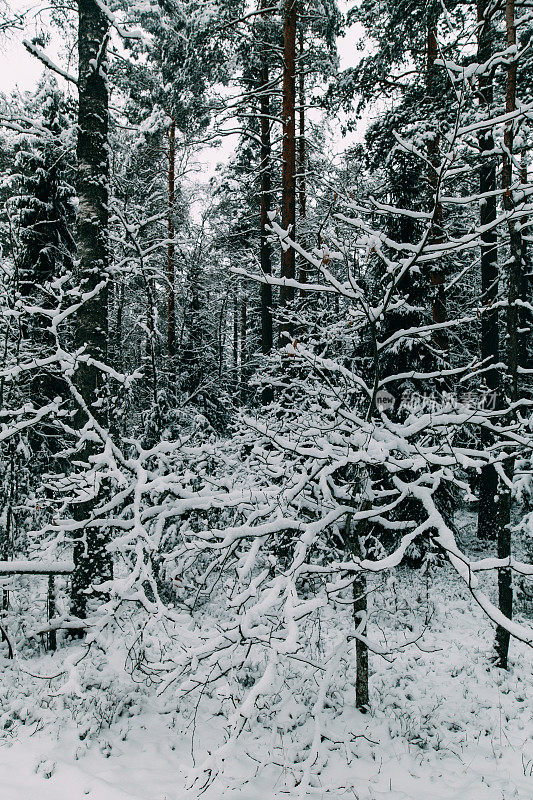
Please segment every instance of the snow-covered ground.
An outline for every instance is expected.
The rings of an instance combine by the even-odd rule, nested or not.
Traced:
[[[58,681],[32,678],[10,662],[3,661],[1,683],[0,796],[2,800],[190,800],[201,796],[207,800],[276,800],[303,795],[316,798],[372,800],[531,800],[533,796],[533,722],[531,689],[533,673],[532,653],[523,645],[511,643],[511,668],[508,673],[489,667],[494,631],[446,567],[438,569],[431,595],[437,601],[419,649],[415,644],[397,652],[391,662],[372,655],[372,711],[365,715],[353,710],[353,674],[341,675],[322,719],[320,756],[311,768],[311,778],[304,790],[299,783],[314,723],[309,714],[308,684],[287,669],[275,716],[244,731],[237,746],[226,757],[224,772],[202,791],[203,778],[194,783],[193,756],[196,766],[223,740],[224,721],[231,708],[231,692],[210,691],[177,705],[170,690],[158,698],[154,688],[135,682],[120,668],[121,660],[88,652],[81,685],[63,687],[58,697]],[[391,636],[405,623],[410,624],[424,609],[424,578],[406,569],[387,591],[382,607],[396,603]],[[81,645],[70,645],[55,654],[24,660],[23,668],[43,676],[57,674],[67,659],[74,662]],[[334,630],[335,618],[331,616],[320,635],[326,638]]]

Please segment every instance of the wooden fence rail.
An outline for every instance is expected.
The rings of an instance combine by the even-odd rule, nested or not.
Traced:
[[[74,565],[73,561],[43,562],[35,560],[13,560],[11,561],[0,561],[0,576],[19,574],[42,575],[70,575],[74,570]]]

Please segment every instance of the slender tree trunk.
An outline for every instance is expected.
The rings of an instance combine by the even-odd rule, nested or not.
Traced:
[[[56,609],[55,580],[54,575],[50,574],[48,578],[47,613],[47,619],[49,624],[54,620]],[[50,629],[47,637],[48,641],[48,649],[51,651],[56,651],[57,647],[57,634],[55,629]]]
[[[77,281],[81,293],[88,293],[104,282],[97,294],[81,306],[76,317],[74,340],[76,348],[84,347],[90,356],[99,361],[106,362],[108,333],[108,282],[110,259],[108,241],[109,210],[108,201],[109,162],[108,149],[108,95],[106,75],[106,52],[109,22],[94,0],[78,0],[78,32],[79,90],[77,156],[78,162],[78,207],[76,232],[78,256]],[[75,569],[72,579],[72,611],[79,617],[86,616],[87,594],[93,582],[109,577],[111,573],[111,562],[106,550],[108,535],[87,525],[82,539],[76,539],[73,553]],[[93,403],[102,396],[103,384],[102,374],[96,366],[82,363],[77,366],[75,378],[77,389],[84,402],[105,426],[105,401],[96,409]],[[75,519],[84,520],[90,515],[94,500],[72,506]],[[80,430],[88,419],[84,410],[78,406],[75,416],[75,426]],[[91,453],[91,444],[86,444],[81,458],[86,462]]]
[[[261,52],[261,65],[259,78],[260,108],[261,161],[260,168],[260,258],[261,270],[264,275],[272,275],[271,252],[268,237],[269,214],[271,207],[271,187],[272,179],[271,175],[270,100],[270,81],[269,56],[265,30]],[[268,284],[261,284],[261,341],[263,354],[268,354],[272,350],[273,342],[272,297],[272,286]],[[269,0],[261,0],[261,7],[265,9]]]
[[[532,368],[531,359],[533,352],[533,312],[529,307],[519,306],[518,324],[520,332],[518,360],[519,366],[527,370]],[[521,269],[521,282],[520,295],[522,299],[531,301],[533,294],[533,275],[529,258],[529,251],[527,239],[522,236]],[[523,148],[521,155],[521,184],[527,184],[528,178],[527,150]],[[522,231],[528,223],[528,216],[523,216],[520,221]]]
[[[268,64],[268,54],[263,50],[260,81],[261,89],[260,109],[261,113],[261,240],[260,248],[261,272],[265,275],[272,275],[272,263],[268,233],[270,202],[270,196],[272,188],[272,170],[270,136],[270,98],[268,84],[270,78]],[[268,283],[261,283],[261,349],[264,355],[268,355],[272,349],[274,339],[272,315],[272,285]],[[270,385],[265,385],[261,393],[261,401],[263,405],[268,405],[274,398],[274,394]]]
[[[364,713],[368,710],[369,702],[369,665],[368,648],[365,642],[356,638],[356,707]],[[354,601],[353,608],[355,625],[358,626],[361,620],[361,615],[367,616],[367,580],[365,572],[359,572],[354,580],[353,587],[353,597]]]
[[[150,392],[149,402],[155,410],[157,429],[160,433],[162,422],[160,416],[158,401],[158,383],[156,349],[156,302],[155,300],[157,292],[155,281],[155,277],[146,274],[145,278],[146,300],[147,305],[146,310],[146,323],[147,331],[145,355],[147,369],[145,373],[150,375],[150,379],[148,385]]]
[[[511,400],[515,401],[518,397],[518,309],[517,302],[521,285],[521,271],[522,239],[521,234],[514,221],[509,221],[510,255],[508,289],[507,332],[507,388]],[[514,152],[514,126],[512,122],[506,126],[504,134],[504,151],[502,169],[502,188],[504,192],[504,206],[507,212],[512,212],[514,205],[512,194],[513,173],[512,162],[512,156]],[[508,66],[507,75],[506,102],[506,112],[510,113],[516,110],[517,61],[513,60]],[[516,46],[515,9],[514,0],[506,0],[506,16],[507,44],[508,48]]]
[[[299,124],[298,151],[298,164],[299,186],[298,192],[299,208],[299,217],[302,222],[306,217],[306,150],[305,125],[305,74],[304,51],[304,37],[303,24],[301,21],[299,32]],[[307,276],[308,266],[306,261],[302,259],[299,271],[299,282],[303,283],[307,282]],[[302,289],[300,293],[302,298],[307,294]],[[305,246],[305,241],[300,237],[302,246]]]
[[[18,494],[17,477],[17,469],[15,449],[15,437],[8,440],[6,455],[9,461],[9,473],[7,489],[7,497],[5,493],[0,502],[0,513],[3,519],[3,530],[0,530],[0,559],[3,561],[12,560],[14,553],[14,537],[13,533],[14,519],[14,507],[16,503]],[[2,612],[8,611],[10,603],[10,595],[8,589],[2,588]],[[6,641],[5,633],[2,630],[1,641]]]
[[[284,11],[284,47],[282,129],[283,133],[282,154],[282,227],[291,231],[290,235],[294,240],[296,233],[296,135],[295,118],[296,96],[296,45],[297,23],[297,0],[285,0]],[[291,281],[295,279],[295,252],[292,247],[282,250],[281,265],[281,277]],[[280,304],[285,310],[294,299],[295,292],[292,286],[282,285],[280,291]],[[280,346],[287,344],[287,336],[291,334],[292,325],[286,320],[281,322],[280,331]]]
[[[268,276],[272,275],[271,253],[268,235],[269,214],[271,202],[271,165],[270,122],[268,118],[270,111],[269,97],[264,89],[261,99],[261,169],[260,244],[260,261],[262,273]],[[272,307],[273,300],[271,284],[261,283],[261,337],[262,351],[265,355],[271,352],[273,344],[273,330]],[[268,81],[268,64],[264,64],[262,71],[262,85],[265,86]]]
[[[120,372],[124,372],[124,363],[122,343],[123,341],[123,319],[125,295],[124,294],[124,281],[122,276],[114,282],[114,290],[116,309],[116,321],[114,333],[114,343],[115,355],[114,362],[117,368]]]
[[[223,374],[226,334],[226,310],[228,297],[226,295],[223,300],[221,306],[218,321],[217,341],[218,347],[218,376],[220,382]]]
[[[235,284],[233,299],[233,330],[232,353],[233,374],[232,381],[234,394],[236,398],[238,398],[239,378],[239,295],[238,286]]]
[[[247,303],[246,294],[243,287],[241,299],[240,353],[240,387],[241,405],[246,401],[248,375],[247,370]]]
[[[271,249],[268,239],[269,212],[271,208],[272,170],[271,154],[270,93],[269,81],[270,83],[269,55],[266,30],[262,33],[261,64],[259,79],[260,105],[260,126],[261,148],[260,181],[260,262],[262,274],[268,276],[272,275]],[[267,355],[271,352],[273,345],[273,321],[272,312],[273,302],[272,285],[265,283],[261,283],[261,345],[263,354]],[[261,394],[262,405],[268,405],[274,399],[271,385],[265,385]],[[261,7],[266,8],[269,0],[261,0]]]
[[[444,323],[447,319],[446,299],[444,290],[445,276],[440,265],[433,265],[430,275],[430,281],[433,291],[432,316],[434,323]],[[427,79],[428,97],[432,98],[437,95],[436,79],[436,68],[435,63],[438,57],[438,47],[434,29],[434,22],[429,21],[427,35]],[[438,180],[437,171],[439,163],[439,135],[435,132],[428,145],[429,177],[429,183],[430,189],[435,197],[438,189]],[[431,244],[437,244],[443,240],[443,219],[441,202],[437,202],[435,210],[431,234]],[[433,336],[434,343],[441,350],[447,350],[447,338],[444,332],[437,330]]]
[[[495,229],[481,233],[481,284],[482,290],[481,345],[481,356],[486,366],[497,365],[499,361],[499,313],[495,303],[498,292],[498,262],[497,235]],[[479,143],[482,160],[480,172],[480,193],[486,196],[480,206],[480,225],[483,227],[495,222],[497,213],[496,188],[496,164],[494,156],[494,132],[490,129],[479,134]],[[487,464],[482,470],[479,484],[478,537],[496,542],[498,527],[498,477],[493,464]],[[489,60],[493,50],[493,31],[491,21],[487,16],[489,0],[478,0],[477,9],[478,33],[478,62],[483,63]],[[490,113],[493,100],[493,74],[483,74],[479,82],[479,94],[484,113]],[[485,373],[486,386],[495,401],[499,403],[500,381],[500,370],[496,366]],[[491,441],[490,434],[484,433],[484,444],[488,446]]]
[[[518,398],[518,355],[519,351],[518,316],[518,301],[521,284],[522,237],[514,221],[508,220],[510,251],[508,281],[508,297],[506,327],[507,359],[505,387],[507,399],[514,403]],[[502,184],[505,211],[512,212],[514,205],[512,190],[513,177],[512,158],[514,150],[514,127],[512,122],[507,124],[504,133],[504,151],[502,167]],[[501,512],[500,516],[497,543],[497,554],[500,559],[510,558],[511,552],[511,508],[512,500],[511,491],[507,486],[503,486],[500,493]],[[499,569],[498,581],[499,609],[507,618],[512,619],[513,605],[512,575],[510,568]],[[495,649],[495,663],[502,668],[507,669],[510,634],[499,625],[496,632]],[[506,101],[506,114],[516,110],[517,62],[515,58],[509,64],[507,70]],[[515,9],[514,0],[506,0],[505,13],[507,40],[507,47],[512,49],[516,44]],[[505,466],[507,477],[512,483],[514,472],[514,456],[507,461]]]
[[[176,126],[175,121],[172,117],[169,132],[169,158],[168,181],[168,234],[167,257],[167,346],[169,387],[175,388],[176,329],[175,294],[175,246],[174,242],[175,232],[174,216],[175,212],[175,148]]]
[[[356,708],[364,713],[369,709],[369,667],[368,648],[366,643],[357,638],[355,647],[356,651]],[[352,587],[354,627],[358,629],[363,618],[365,622],[362,628],[362,634],[366,633],[367,597],[367,578],[365,573],[361,571],[355,574]],[[366,532],[367,522],[354,523],[350,513],[346,520],[345,532],[348,553],[354,558],[363,558],[362,536]],[[362,510],[368,510],[369,504],[366,500]]]

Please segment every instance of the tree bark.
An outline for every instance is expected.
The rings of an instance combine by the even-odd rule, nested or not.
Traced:
[[[518,326],[520,331],[518,361],[520,367],[527,370],[533,369],[533,335],[533,313],[530,307],[520,306],[518,310]],[[531,301],[533,294],[533,273],[531,269],[529,248],[526,237],[522,237],[521,264],[521,280],[520,295],[522,299]],[[525,147],[521,154],[521,184],[528,184],[528,174],[527,151]],[[520,221],[522,231],[529,222],[526,214]]]
[[[246,401],[248,376],[247,365],[247,302],[246,293],[243,285],[243,290],[241,298],[241,320],[240,351],[240,393],[241,405]]]
[[[356,683],[355,687],[356,701],[356,708],[365,714],[369,709],[369,667],[368,646],[361,639],[356,638],[355,652],[356,660]],[[355,574],[352,586],[354,628],[358,629],[364,617],[365,622],[362,628],[362,634],[366,633],[366,619],[368,604],[367,598],[368,594],[367,578],[365,572],[361,571]],[[363,539],[368,527],[368,520],[353,524],[352,514],[347,515],[345,529],[345,534],[347,551],[350,556],[360,559],[364,557],[363,548]],[[370,504],[367,499],[362,506],[362,510],[369,510]]]
[[[175,148],[176,126],[175,121],[172,117],[169,132],[169,157],[168,180],[168,234],[167,257],[167,347],[169,388],[174,389],[175,377],[176,337],[175,281],[175,246],[174,242],[175,232],[174,216],[175,212]]]
[[[294,241],[296,233],[296,134],[295,118],[296,96],[296,45],[297,23],[297,0],[285,0],[284,11],[284,49],[282,127],[283,134],[282,155],[282,227],[290,231],[290,236]],[[295,279],[295,252],[293,248],[282,249],[281,266],[281,277],[291,281]],[[287,311],[287,307],[293,302],[295,294],[293,286],[282,285],[280,289],[280,305]],[[281,346],[285,345],[292,331],[292,324],[286,319],[281,321],[279,342]]]
[[[161,430],[161,423],[160,412],[158,404],[158,383],[156,349],[156,296],[157,292],[154,277],[146,274],[144,278],[145,285],[147,306],[146,309],[146,322],[147,332],[145,358],[147,369],[143,374],[151,376],[147,383],[147,388],[149,388],[151,396],[150,401],[154,406],[158,432]]]
[[[481,233],[481,286],[482,290],[481,343],[481,356],[486,366],[495,365],[499,362],[499,311],[494,307],[497,296],[499,282],[497,236],[495,229]],[[497,187],[496,164],[494,156],[494,133],[490,128],[479,135],[479,143],[482,159],[480,173],[480,194],[486,195],[480,207],[480,226],[488,226],[496,220],[497,204],[495,192]],[[481,471],[478,494],[478,537],[496,542],[498,529],[498,477],[493,464],[487,464]],[[493,50],[493,35],[491,19],[487,17],[489,0],[478,0],[477,7],[478,35],[478,62],[483,63],[489,60]],[[479,81],[479,97],[485,113],[490,113],[493,100],[493,74],[482,74]],[[498,368],[489,368],[485,375],[486,388],[498,402],[500,389],[500,374]],[[483,433],[484,444],[489,445],[492,439],[488,433]]]
[[[55,617],[56,609],[55,582],[54,575],[50,574],[48,578],[47,613],[47,622],[50,624]],[[48,649],[51,651],[56,651],[57,647],[57,633],[55,629],[50,629],[47,636],[48,640]]]
[[[306,159],[307,155],[306,150],[305,125],[305,85],[304,50],[304,39],[303,22],[301,22],[299,32],[299,126],[298,149],[298,167],[299,185],[298,189],[299,211],[299,218],[302,222],[306,217]],[[307,283],[308,263],[303,258],[300,263],[299,272],[299,283]],[[307,293],[303,289],[299,291],[301,299],[305,298]],[[305,248],[305,242],[302,238],[301,243]]]
[[[432,318],[435,323],[444,323],[447,319],[446,299],[444,290],[445,276],[441,266],[435,265],[431,268],[430,283],[433,291],[432,312]],[[437,88],[435,84],[436,70],[435,63],[438,57],[438,47],[434,29],[434,20],[429,21],[427,35],[427,78],[428,98],[437,97]],[[429,178],[429,185],[436,201],[437,200],[438,180],[437,172],[439,164],[439,137],[436,131],[428,144]],[[443,241],[443,223],[442,204],[437,201],[432,224],[431,243],[435,244]],[[438,330],[433,333],[433,341],[440,350],[446,350],[448,346],[447,338],[444,332]]]
[[[103,362],[107,361],[108,321],[108,287],[110,257],[108,243],[109,212],[108,97],[105,56],[108,38],[109,22],[93,0],[78,0],[78,30],[79,88],[77,149],[78,169],[77,173],[78,205],[76,232],[78,257],[77,282],[81,293],[93,292],[99,284],[103,285],[93,298],[83,303],[76,315],[74,338],[76,348],[84,348],[93,359]],[[87,595],[93,582],[109,577],[111,573],[111,562],[106,550],[108,534],[87,526],[82,538],[76,539],[73,553],[75,566],[71,588],[72,610],[75,615],[82,618],[86,615]],[[105,402],[102,395],[103,379],[101,371],[92,364],[79,363],[75,375],[76,386],[85,404],[102,424],[106,424]],[[94,505],[94,499],[73,505],[73,516],[78,520],[87,519]],[[87,415],[82,407],[78,407],[75,414],[75,426],[79,431],[87,421]],[[87,461],[94,446],[85,443],[82,454],[82,460]],[[98,407],[93,406],[98,399],[102,401]]]
[[[85,346],[92,357],[105,361],[107,356],[107,335],[108,331],[107,308],[108,292],[107,285],[110,261],[108,242],[109,211],[108,204],[109,161],[108,152],[108,91],[105,70],[107,61],[100,54],[105,51],[109,23],[93,0],[78,0],[79,15],[78,38],[79,72],[79,95],[77,151],[78,167],[77,171],[78,209],[76,230],[78,263],[77,278],[81,292],[92,292],[100,282],[106,282],[94,298],[84,303],[76,314],[75,343],[77,347]],[[80,364],[77,369],[77,386],[86,403],[93,403],[101,386],[101,372],[92,365]]]
[[[233,376],[232,375],[233,390],[235,398],[238,398],[238,392],[240,380],[239,377],[239,294],[238,285],[235,283],[233,298],[233,329],[232,352]]]
[[[260,24],[262,44],[260,56],[261,62],[259,77],[261,156],[260,171],[260,264],[262,274],[269,277],[272,273],[271,251],[268,239],[269,212],[271,208],[272,170],[271,154],[270,93],[270,79],[269,54],[267,40],[266,25]],[[261,283],[261,346],[263,355],[267,355],[271,352],[273,345],[273,320],[272,313],[273,301],[272,284]],[[261,401],[263,405],[267,405],[273,401],[273,391],[271,385],[265,385],[261,394]],[[269,0],[261,0],[261,8],[266,8]],[[267,15],[263,15],[261,19],[265,19]]]
[[[506,317],[506,339],[507,343],[505,389],[506,396],[511,403],[518,399],[518,307],[517,302],[521,285],[522,238],[514,220],[508,220],[510,252],[508,280],[508,299]],[[514,127],[512,122],[506,125],[504,133],[504,148],[502,168],[502,185],[505,210],[510,213],[514,207],[512,191],[513,176],[512,157],[514,150]],[[508,486],[503,486],[500,495],[501,512],[500,516],[497,543],[497,554],[500,559],[510,558],[511,552],[511,514],[512,496]],[[498,594],[500,611],[511,620],[513,612],[513,593],[511,568],[502,568],[498,574]],[[498,625],[495,642],[495,664],[507,670],[510,633]],[[507,70],[506,95],[506,114],[516,110],[517,61],[515,57],[509,64]],[[505,15],[508,48],[516,46],[515,5],[514,0],[506,0]],[[510,457],[505,466],[507,478],[512,482],[514,471],[514,457]]]
[[[365,642],[356,639],[356,708],[364,713],[368,712],[369,702],[369,663],[368,648]],[[353,583],[353,600],[354,622],[357,628],[361,620],[361,615],[367,616],[367,579],[364,572],[360,572],[356,576]]]

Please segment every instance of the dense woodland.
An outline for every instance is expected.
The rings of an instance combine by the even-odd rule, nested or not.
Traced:
[[[1,35],[6,41],[24,30],[24,46],[44,69],[35,91],[0,95],[0,559],[2,659],[4,674],[55,675],[25,692],[41,710],[73,692],[87,716],[103,693],[131,709],[110,682],[93,695],[94,670],[114,669],[148,696],[161,697],[197,729],[205,702],[222,697],[218,737],[194,758],[185,783],[194,797],[216,785],[248,736],[263,744],[280,728],[280,712],[304,686],[283,757],[256,753],[257,764],[283,765],[285,792],[314,796],[336,742],[335,716],[348,707],[364,725],[366,747],[379,736],[381,668],[415,650],[433,659],[425,640],[435,619],[449,620],[448,636],[460,642],[450,608],[462,596],[462,614],[481,625],[483,680],[509,681],[518,663],[531,666],[533,545],[533,6],[517,0],[259,0],[61,1],[29,9],[2,7]],[[352,63],[341,70],[337,46],[347,33],[355,43]],[[524,797],[501,794],[456,794],[456,798]],[[389,797],[432,798],[426,791],[394,795]],[[268,797],[284,787],[272,776]],[[205,178],[205,158],[218,163]],[[461,670],[473,657],[463,648]]]

